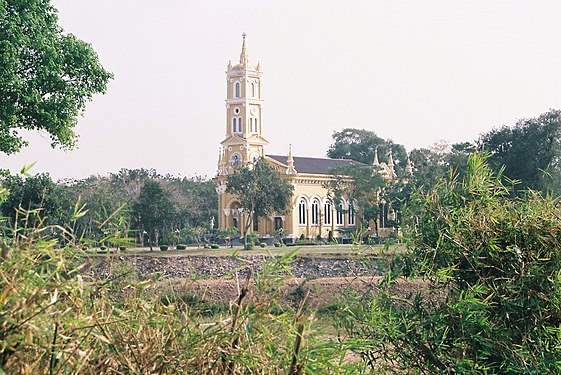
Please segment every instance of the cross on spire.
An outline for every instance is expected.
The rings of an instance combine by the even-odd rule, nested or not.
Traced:
[[[240,64],[245,65],[249,61],[246,49],[245,40],[247,34],[244,32],[242,35],[243,39],[242,46],[242,51],[240,57]]]

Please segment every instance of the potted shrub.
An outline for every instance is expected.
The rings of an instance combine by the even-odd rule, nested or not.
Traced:
[[[169,245],[161,245],[160,248],[161,251],[167,251],[169,247],[167,246]]]
[[[211,249],[219,249],[220,246],[217,244],[214,243],[210,245]]]
[[[186,245],[184,244],[178,244],[176,248],[178,249],[176,250],[186,250]]]
[[[261,242],[260,245],[261,248],[264,248],[268,245],[264,242]]]

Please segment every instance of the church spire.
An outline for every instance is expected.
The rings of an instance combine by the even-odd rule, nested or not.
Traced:
[[[287,164],[288,166],[286,172],[287,175],[293,175],[297,174],[297,172],[294,166],[294,160],[292,154],[291,145],[289,145],[289,150],[287,160]]]
[[[243,39],[242,46],[242,51],[240,55],[240,64],[242,65],[246,65],[249,61],[248,55],[247,53],[245,40],[246,36],[246,32],[242,34]]]
[[[411,162],[409,156],[407,158],[406,168],[405,166],[405,172],[408,177],[411,177],[413,175],[413,171]]]
[[[378,166],[379,165],[378,152],[378,147],[376,147],[374,151],[374,157],[373,164],[374,166]]]
[[[390,174],[390,178],[392,179],[396,177],[396,175],[394,167],[393,157],[392,153],[392,149],[390,147],[388,158],[388,163],[387,163]]]

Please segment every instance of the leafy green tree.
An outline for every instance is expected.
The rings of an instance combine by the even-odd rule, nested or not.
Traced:
[[[293,187],[287,180],[283,179],[275,169],[269,165],[265,159],[261,158],[254,163],[246,165],[235,170],[234,173],[228,176],[227,187],[227,192],[237,195],[244,214],[246,217],[243,233],[246,250],[248,246],[248,231],[252,223],[254,216],[258,218],[266,216],[273,212],[282,213],[286,211],[290,204],[293,190]]]
[[[387,181],[374,166],[364,165],[350,165],[345,167],[335,168],[331,173],[335,176],[326,185],[331,195],[338,210],[342,199],[347,199],[350,205],[357,205],[353,208],[361,215],[363,224],[373,220],[376,226],[375,231],[378,232],[378,219],[380,215],[380,200],[384,189],[387,185]]]
[[[46,0],[0,0],[0,151],[10,154],[18,151],[27,143],[17,131],[21,129],[45,131],[50,136],[53,146],[72,149],[77,137],[73,130],[79,116],[83,111],[87,101],[92,99],[94,94],[105,92],[107,83],[113,76],[100,65],[96,54],[90,45],[78,39],[73,34],[65,34],[58,24],[57,10]]]
[[[482,135],[479,141],[479,148],[491,154],[489,162],[494,171],[498,171],[504,166],[505,170],[504,175],[511,179],[520,182],[515,187],[519,192],[528,189],[543,191],[550,191],[557,195],[561,193],[561,138],[561,110],[551,110],[536,118],[519,120],[515,126],[511,127],[504,126]]]
[[[346,128],[339,132],[334,132],[332,136],[333,140],[332,144],[327,152],[328,158],[341,159],[351,159],[369,165],[373,163],[375,150],[378,149],[379,161],[386,162],[390,149],[392,150],[394,161],[394,167],[398,176],[404,176],[404,169],[406,165],[407,157],[407,153],[403,145],[397,144],[390,140],[384,140],[371,131],[359,129]]]
[[[63,226],[69,223],[71,214],[71,208],[74,203],[70,199],[63,188],[52,181],[48,174],[38,174],[34,176],[23,177],[19,175],[13,176],[9,176],[3,179],[2,186],[8,190],[9,194],[0,207],[4,216],[10,217],[13,223],[19,215],[19,220],[44,220],[43,225],[59,225]],[[18,212],[20,208],[27,211],[34,211],[30,217],[24,217]],[[28,223],[35,225],[36,223]]]
[[[130,199],[122,190],[116,187],[108,177],[95,176],[91,176],[85,179],[76,181],[66,181],[63,186],[71,198],[73,202],[77,202],[85,208],[84,214],[76,221],[74,229],[75,236],[80,239],[90,241],[97,241],[106,236],[103,234],[109,230],[106,225],[102,225],[110,218],[118,219],[125,224],[121,229],[128,238],[131,221],[131,214],[130,210],[132,206]]]
[[[390,363],[391,371],[416,369],[420,373],[553,374],[561,371],[559,338],[561,334],[561,310],[559,306],[561,286],[559,267],[561,260],[561,248],[559,241],[561,209],[558,200],[531,191],[521,197],[511,197],[509,187],[503,184],[501,175],[494,174],[482,155],[474,154],[470,158],[463,180],[455,173],[441,180],[428,192],[415,194],[411,202],[411,214],[415,219],[408,231],[411,251],[398,261],[379,287],[380,291],[369,306],[355,304],[347,322],[352,335],[369,341],[363,353],[373,367],[383,362]],[[423,290],[404,299],[396,299],[390,290],[398,277],[415,275],[424,277]]]
[[[210,180],[206,180],[200,177],[186,178],[178,178],[167,176],[161,180],[162,186],[170,195],[170,199],[174,207],[175,212],[173,224],[174,228],[179,229],[186,227],[203,227],[208,226],[212,217],[217,217],[218,205],[214,183]]]
[[[138,223],[142,232],[145,231],[148,233],[150,250],[153,250],[154,239],[157,243],[159,238],[167,230],[173,214],[173,206],[170,200],[169,194],[163,189],[159,181],[150,179],[145,181],[140,191],[138,200],[134,205],[134,217],[138,219]]]
[[[448,176],[451,172],[456,173],[461,177],[464,175],[469,155],[476,151],[476,145],[469,142],[463,142],[450,145],[446,144],[438,143],[429,148],[413,149],[410,154],[410,159],[413,167],[411,179],[411,186],[428,190],[432,187],[442,178]]]

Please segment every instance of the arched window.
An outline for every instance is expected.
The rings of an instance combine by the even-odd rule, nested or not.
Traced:
[[[331,225],[332,223],[332,205],[330,200],[327,200],[324,205],[324,224],[327,225]]]
[[[242,117],[238,117],[238,132],[240,133],[242,132],[243,122]]]
[[[240,82],[236,82],[235,85],[235,97],[238,98],[241,96],[241,87]]]
[[[348,225],[355,225],[355,216],[356,218],[354,206],[351,204],[350,206],[349,204],[348,217]]]
[[[344,217],[343,204],[339,204],[336,216],[336,225],[344,225]]]
[[[255,83],[251,83],[251,96],[254,97],[255,97],[255,92],[256,94],[255,87]]]
[[[307,205],[305,200],[303,199],[301,199],[298,206],[298,212],[299,216],[298,217],[298,221],[299,225],[306,225],[307,221]]]
[[[320,203],[318,199],[314,199],[312,202],[311,209],[311,224],[314,225],[318,225],[319,223],[319,213]]]
[[[233,117],[235,118],[232,118],[232,129],[233,133],[236,133],[237,131],[237,118]]]
[[[249,119],[250,123],[250,132],[255,133],[257,133],[257,118],[252,117],[252,118]]]

